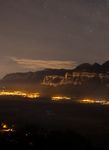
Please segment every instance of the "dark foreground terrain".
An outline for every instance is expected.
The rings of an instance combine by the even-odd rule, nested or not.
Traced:
[[[94,104],[88,105],[90,104],[81,104],[73,102],[50,102],[45,100],[45,102],[13,97],[7,98],[2,97],[0,100],[0,118],[1,124],[6,123],[9,127],[13,128],[13,132],[2,132],[2,127],[0,134],[0,146],[4,148],[8,148],[20,149],[18,148],[27,149],[72,149],[77,150],[75,149],[88,150],[109,150],[109,106],[105,106]]]

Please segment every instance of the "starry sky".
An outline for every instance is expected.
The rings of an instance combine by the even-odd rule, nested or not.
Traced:
[[[109,0],[0,0],[0,77],[2,77],[7,73],[24,71],[34,71],[39,70],[45,68],[72,68],[81,63],[88,62],[92,63],[95,62],[103,63],[105,61],[109,59]]]

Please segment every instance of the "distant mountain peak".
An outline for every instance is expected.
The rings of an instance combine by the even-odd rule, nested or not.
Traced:
[[[98,63],[94,63],[93,66],[102,66]]]
[[[109,66],[109,60],[104,63],[103,62],[103,66]]]
[[[86,71],[90,70],[91,66],[92,65],[88,63],[84,63],[82,64],[81,64],[74,69],[76,71]]]
[[[95,73],[102,72],[100,73],[105,72],[103,73],[108,72],[109,72],[109,61],[107,61],[101,65],[98,63],[91,64],[87,63],[85,63],[81,64],[74,69],[74,71],[81,71],[84,72],[82,71],[91,72],[97,72]]]

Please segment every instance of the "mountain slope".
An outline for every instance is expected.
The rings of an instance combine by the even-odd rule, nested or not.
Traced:
[[[2,89],[6,89],[29,90],[34,90],[34,91],[38,90],[45,95],[63,94],[76,96],[79,95],[89,95],[104,95],[109,96],[108,92],[109,90],[109,61],[107,61],[101,65],[97,63],[91,64],[86,63],[82,64],[81,64],[74,69],[73,70],[57,69],[47,69],[40,71],[35,72],[19,73],[15,73],[6,75],[0,82],[0,88]]]

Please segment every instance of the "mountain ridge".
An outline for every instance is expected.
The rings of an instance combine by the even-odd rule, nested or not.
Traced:
[[[77,96],[80,95],[80,96],[87,95],[100,95],[109,96],[108,92],[109,90],[109,61],[107,61],[102,64],[101,65],[97,63],[92,64],[86,63],[81,64],[75,68],[70,70],[68,69],[47,69],[40,71],[35,72],[19,73],[14,73],[6,75],[0,82],[0,89],[17,90],[39,91],[43,95],[64,95],[62,94],[69,95]]]
[[[52,69],[50,68],[39,71],[33,72],[26,72],[24,73],[20,72],[16,73],[11,73],[4,76],[1,80],[6,80],[11,79],[15,76],[18,75],[19,77],[24,76],[25,78],[26,74],[29,78],[32,74],[32,76],[36,75],[38,76],[43,75],[41,76],[46,75],[55,75],[53,74],[58,75],[64,75],[66,72],[79,71],[93,72],[100,73],[105,73],[109,72],[109,61],[104,62],[101,66],[99,63],[89,64],[91,63],[84,63],[77,66],[76,68],[72,69]]]

